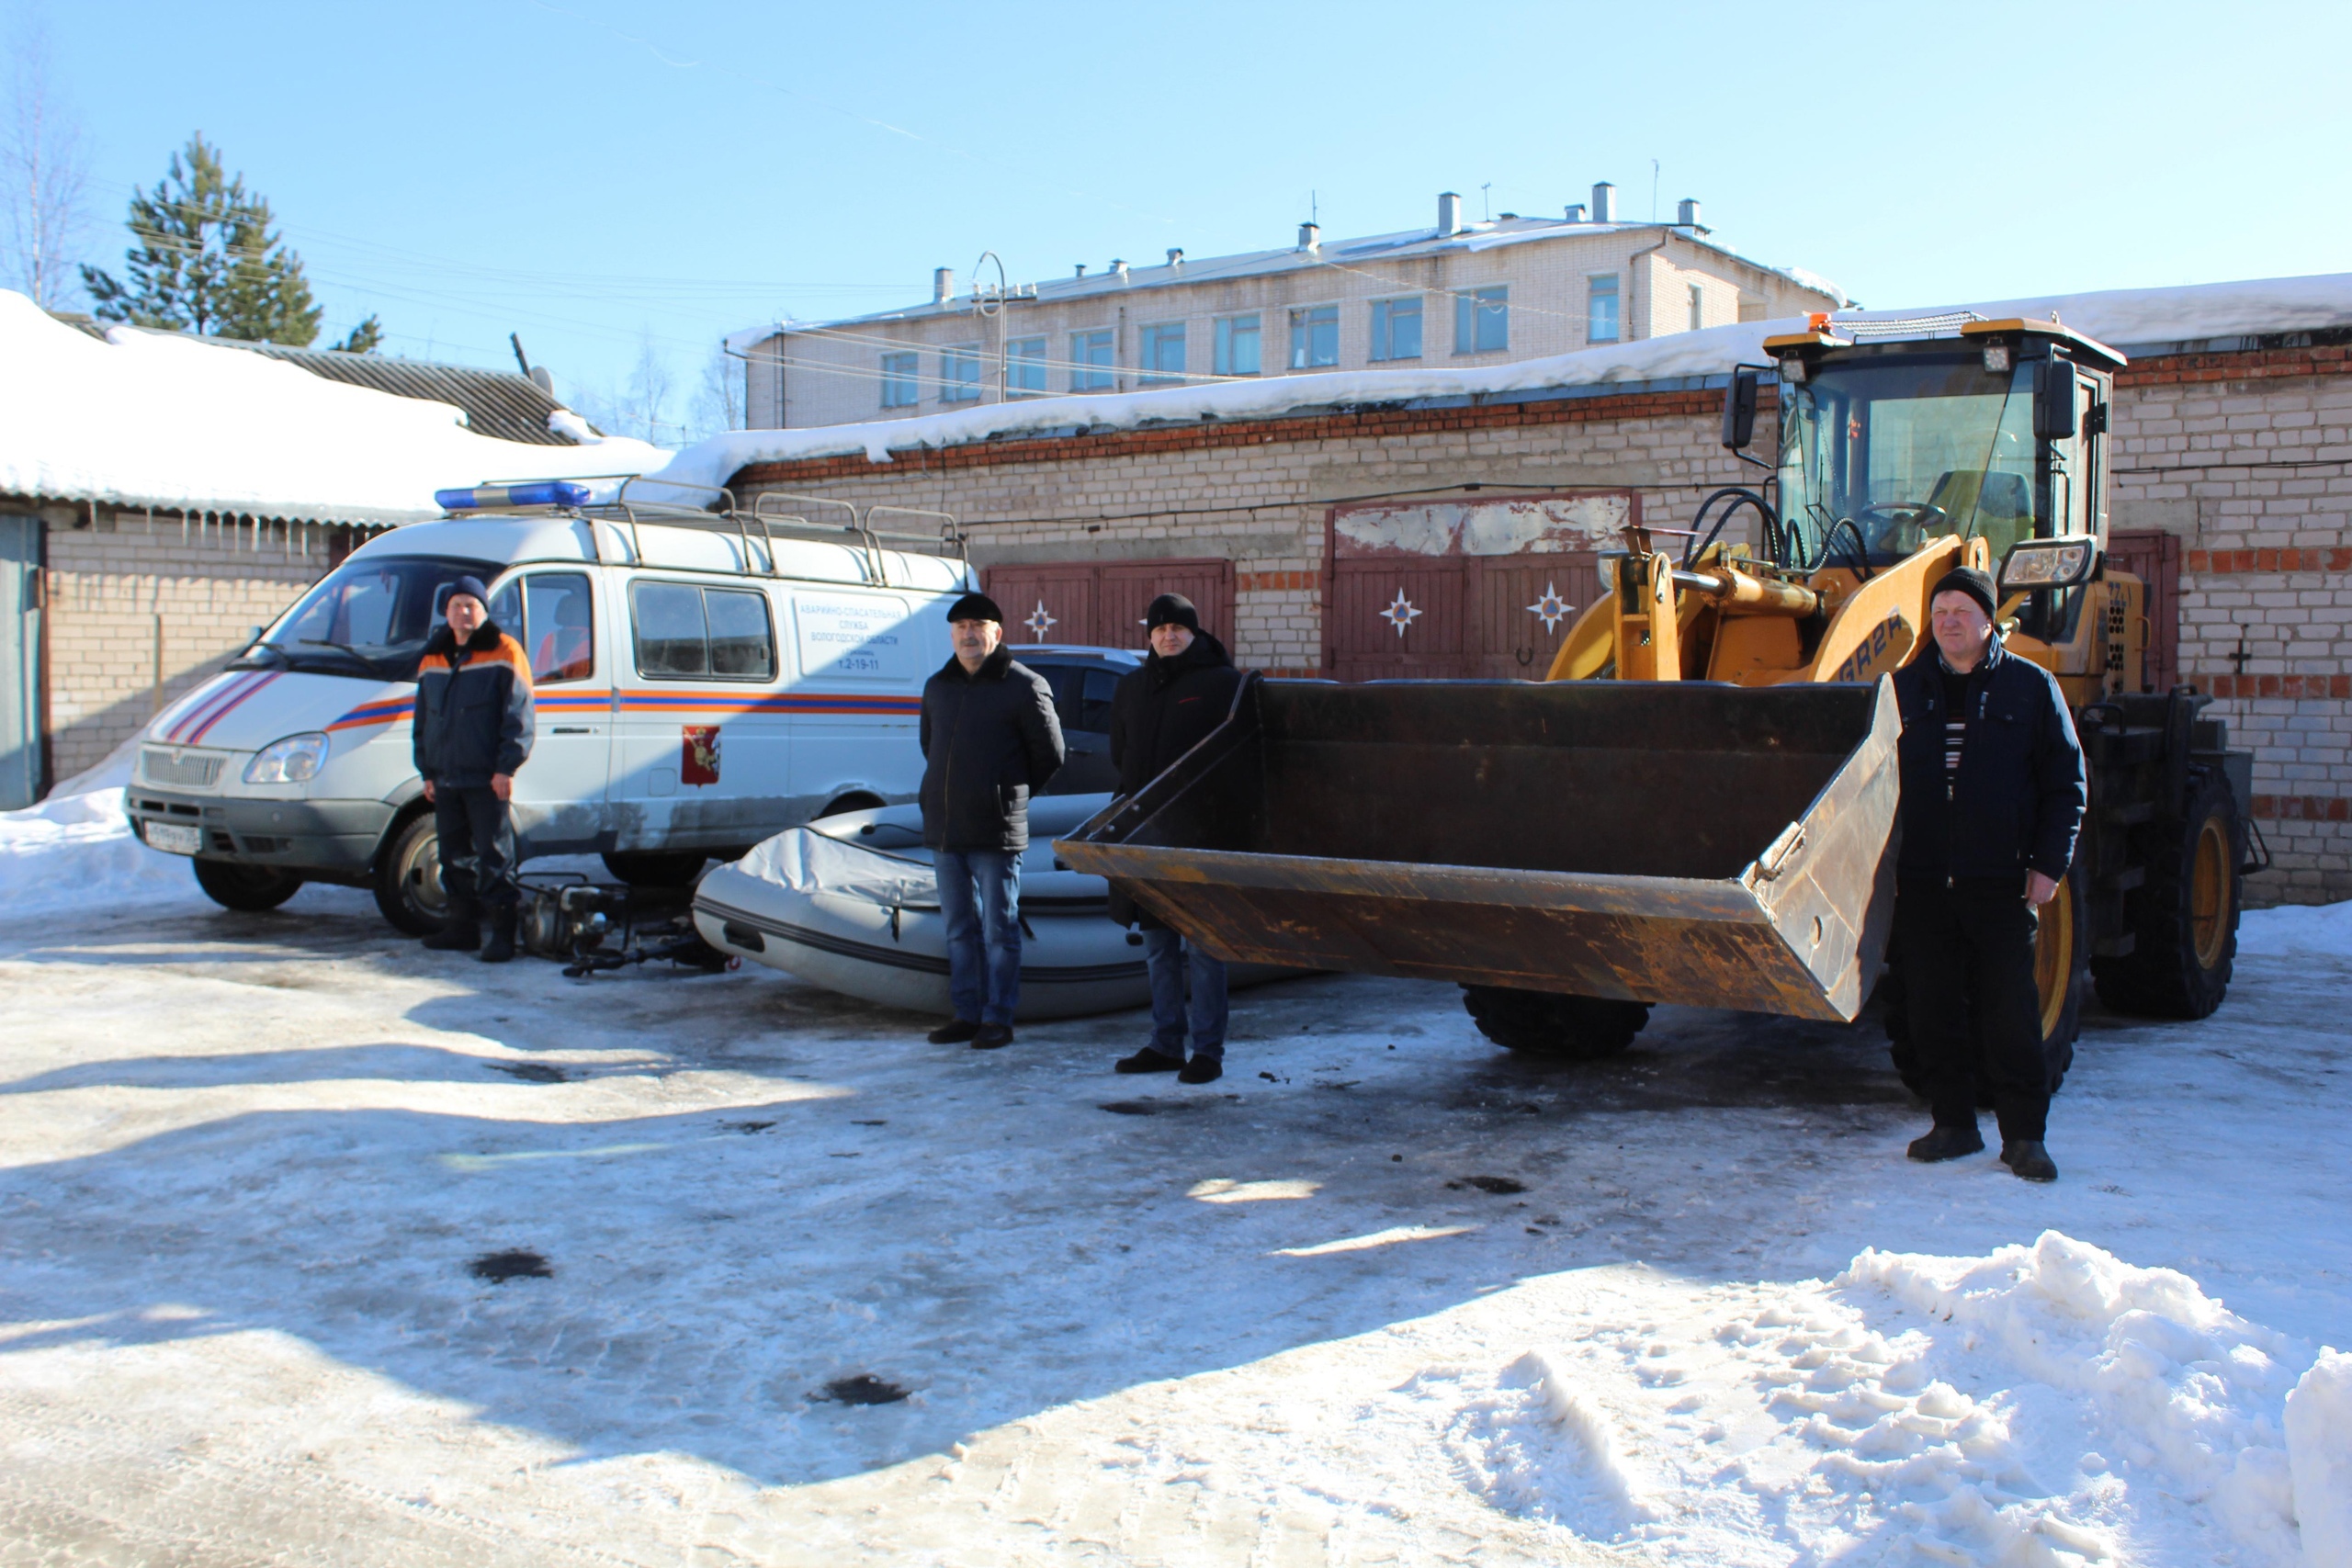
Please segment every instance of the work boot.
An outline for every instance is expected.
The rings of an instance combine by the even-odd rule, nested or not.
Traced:
[[[933,1044],[947,1044],[959,1043],[972,1039],[982,1028],[978,1022],[958,1018],[934,1028],[925,1038]]]
[[[1939,1126],[1908,1145],[1907,1155],[1910,1159],[1924,1163],[1937,1163],[1981,1152],[1985,1146],[1980,1132],[1975,1127]]]
[[[2058,1172],[2041,1140],[2006,1140],[1999,1158],[2020,1179],[2039,1182],[2053,1182],[2057,1178]]]
[[[974,1050],[994,1050],[1009,1045],[1013,1042],[1014,1034],[1012,1028],[1007,1024],[986,1023],[979,1026],[972,1035],[970,1044]]]
[[[1222,1076],[1221,1058],[1195,1054],[1186,1062],[1177,1075],[1179,1082],[1189,1085],[1200,1085],[1215,1081]]]
[[[491,913],[489,940],[477,955],[480,962],[500,964],[511,961],[515,956],[517,911],[513,906],[492,908]]]
[[[1114,1071],[1119,1074],[1141,1074],[1179,1071],[1185,1065],[1182,1056],[1170,1056],[1148,1045],[1132,1055],[1119,1059],[1114,1065]]]
[[[480,947],[481,939],[479,919],[479,908],[472,899],[452,896],[446,911],[442,930],[423,939],[422,946],[432,951],[473,952]]]

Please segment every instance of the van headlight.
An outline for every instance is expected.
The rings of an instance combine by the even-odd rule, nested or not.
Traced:
[[[329,753],[329,738],[324,733],[311,732],[284,738],[261,750],[247,765],[243,775],[245,783],[254,784],[275,784],[306,783],[316,775]]]

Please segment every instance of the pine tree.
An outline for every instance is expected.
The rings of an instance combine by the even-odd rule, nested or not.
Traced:
[[[334,351],[356,354],[377,354],[384,338],[379,316],[371,313],[354,327],[345,338],[332,345]]]
[[[137,243],[126,253],[128,284],[97,268],[83,266],[83,278],[101,318],[137,325],[306,347],[316,339],[322,314],[304,277],[300,259],[272,229],[273,215],[266,198],[246,193],[242,175],[225,177],[218,151],[198,134],[170,163],[168,175],[150,192],[133,195],[127,221]]]

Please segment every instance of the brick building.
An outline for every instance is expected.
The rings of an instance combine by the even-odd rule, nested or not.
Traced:
[[[928,305],[845,320],[752,329],[729,340],[744,359],[749,426],[791,428],[921,416],[944,408],[1267,376],[1422,364],[1480,367],[1843,306],[1846,299],[1823,279],[1746,259],[1713,240],[1695,201],[1680,202],[1675,223],[1619,221],[1613,187],[1604,184],[1560,220],[1510,215],[1468,222],[1458,196],[1442,195],[1434,228],[1329,242],[1309,223],[1290,248],[1193,260],[1171,249],[1157,266],[1127,265],[1040,284],[956,295],[949,271],[938,270]]]
[[[1344,378],[1346,405],[1317,404],[1311,381],[1287,409],[1259,396],[1223,417],[1199,397],[1176,411],[1075,427],[1043,424],[1048,410],[1002,411],[995,430],[954,414],[926,424],[734,436],[706,457],[746,500],[767,490],[953,512],[1022,639],[1137,641],[1132,623],[1156,584],[1186,586],[1244,664],[1291,674],[1506,674],[1543,669],[1574,610],[1599,592],[1593,550],[1627,516],[1674,526],[1713,488],[1747,478],[1718,446],[1721,376],[1661,373],[1759,358],[1759,324],[1697,333],[1639,362],[1617,351],[1553,362],[1549,385],[1506,388],[1491,378],[1441,397],[1409,378],[1393,402],[1367,395],[1364,377]],[[2050,313],[2120,347],[2133,361],[2119,378],[2112,453],[2114,548],[2153,582],[2157,675],[2199,684],[2256,753],[2254,814],[2277,863],[2251,886],[2258,901],[2352,898],[2352,277],[2073,297],[1978,307],[1987,314]],[[1383,544],[1406,530],[1498,525],[1550,536],[1549,555],[1400,557]]]

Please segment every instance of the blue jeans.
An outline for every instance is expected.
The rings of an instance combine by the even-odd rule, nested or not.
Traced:
[[[1227,1023],[1227,965],[1183,939],[1176,930],[1158,929],[1142,931],[1151,993],[1154,1029],[1151,1048],[1164,1056],[1183,1060],[1188,1021],[1193,1055],[1218,1062],[1222,1059]]]
[[[1019,922],[1020,855],[1006,851],[940,851],[934,856],[941,907],[946,928],[951,997],[956,1017],[968,1021],[1009,1025],[1013,1021],[1019,998],[1022,937]]]

